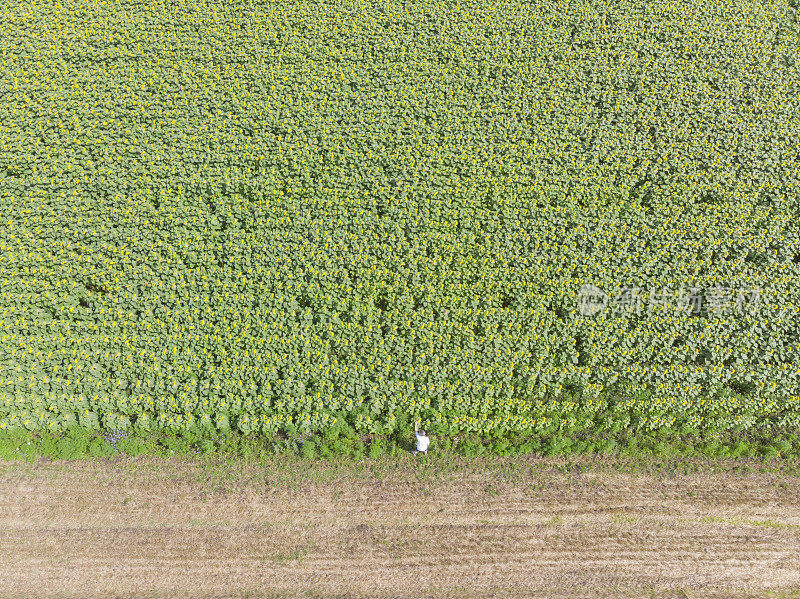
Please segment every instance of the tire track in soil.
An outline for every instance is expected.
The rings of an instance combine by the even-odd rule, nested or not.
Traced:
[[[284,592],[290,597],[302,590],[359,597],[465,596],[620,596],[682,596],[680,588],[706,596],[758,596],[761,590],[800,586],[800,481],[796,478],[754,474],[639,476],[597,470],[578,476],[544,471],[503,479],[491,471],[443,475],[421,484],[413,480],[413,465],[377,480],[347,475],[329,482],[284,485],[242,480],[213,496],[218,481],[201,479],[193,466],[174,463],[162,471],[140,466],[135,472],[105,461],[77,465],[38,463],[17,472],[9,462],[0,481],[0,593],[34,596],[73,595],[178,596],[234,596],[249,590]]]

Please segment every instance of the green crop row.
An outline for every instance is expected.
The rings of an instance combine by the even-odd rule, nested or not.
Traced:
[[[385,4],[192,0],[153,2],[46,1],[4,3],[0,17],[0,429],[189,430],[274,435],[286,430],[323,431],[344,421],[360,433],[391,434],[404,416],[442,434],[572,434],[579,430],[722,431],[800,424],[800,219],[800,87],[797,9],[783,2],[472,2],[410,1]]]

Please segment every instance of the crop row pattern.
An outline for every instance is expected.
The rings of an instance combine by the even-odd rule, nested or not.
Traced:
[[[401,411],[437,430],[487,433],[604,427],[727,429],[772,421],[800,426],[800,328],[798,324],[800,89],[797,10],[784,2],[695,0],[647,2],[358,2],[9,0],[0,11],[0,428],[60,429],[74,423],[113,429],[199,426],[243,431],[320,430],[346,417],[362,432],[391,432]]]

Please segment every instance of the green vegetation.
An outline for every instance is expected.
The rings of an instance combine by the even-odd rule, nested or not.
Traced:
[[[285,454],[300,456],[305,459],[336,459],[371,460],[408,453],[413,444],[413,434],[409,431],[388,436],[357,435],[352,428],[347,431],[328,431],[323,435],[274,436],[234,433],[204,437],[189,432],[118,435],[77,427],[59,433],[18,431],[0,434],[0,459],[34,459],[39,456],[57,459],[103,458],[116,455],[201,456],[216,454],[252,459]],[[774,438],[773,432],[749,433],[743,441],[740,435],[731,435],[712,441],[682,437],[653,438],[634,434],[629,430],[614,439],[599,439],[595,436],[583,435],[576,438],[534,436],[523,434],[501,439],[491,437],[461,436],[454,439],[432,439],[431,455],[459,455],[468,457],[530,455],[542,457],[593,454],[615,457],[671,459],[696,457],[721,458],[743,457],[758,461],[780,460],[796,463],[800,460],[800,435],[788,431]],[[428,457],[418,456],[419,461]]]
[[[104,4],[79,0],[4,2],[0,65],[0,430],[32,440],[36,452],[64,457],[167,451],[272,450],[319,456],[377,457],[406,449],[415,420],[450,450],[465,453],[608,453],[629,447],[659,455],[680,451],[767,457],[797,452],[793,435],[800,424],[800,218],[800,138],[797,8],[784,2],[597,3],[397,2],[376,6],[360,3],[196,1]],[[111,431],[135,433],[114,443],[100,438]],[[98,434],[70,436],[76,425]],[[758,430],[769,442],[746,440]]]

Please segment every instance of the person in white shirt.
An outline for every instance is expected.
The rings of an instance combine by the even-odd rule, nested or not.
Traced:
[[[427,455],[427,452],[430,441],[429,437],[426,434],[425,430],[417,430],[417,423],[415,422],[416,448],[417,449],[412,452],[415,457],[418,452],[423,453]]]

